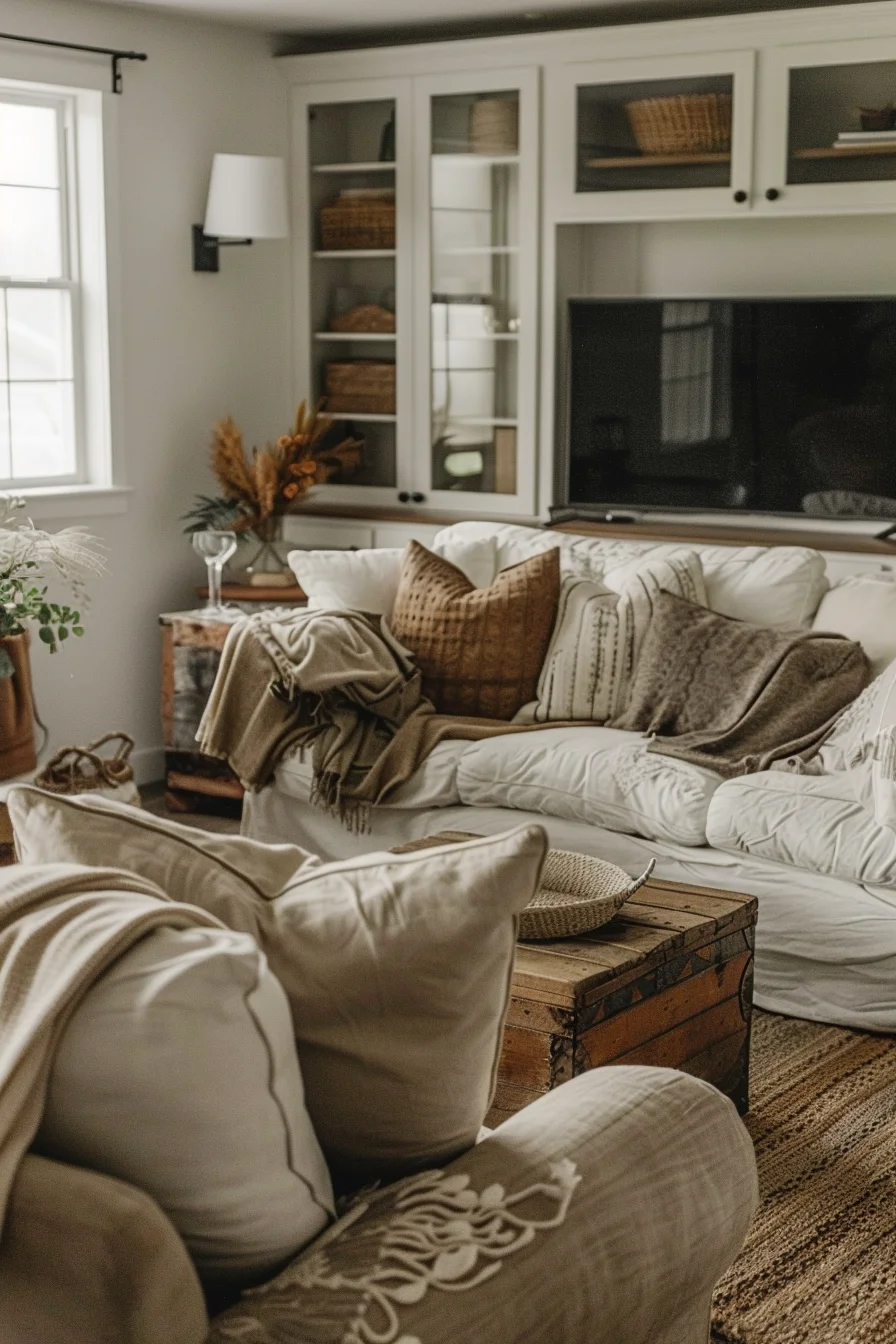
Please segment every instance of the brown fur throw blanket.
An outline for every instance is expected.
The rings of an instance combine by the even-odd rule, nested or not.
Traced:
[[[761,627],[720,615],[663,591],[656,602],[624,712],[611,723],[612,727],[655,735],[648,750],[687,761],[727,777],[770,769],[776,762],[793,761],[793,768],[817,750],[839,714],[864,688],[870,679],[869,661],[860,646],[842,637],[808,631],[785,631]]]

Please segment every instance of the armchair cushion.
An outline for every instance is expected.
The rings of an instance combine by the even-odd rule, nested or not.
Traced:
[[[278,1344],[289,1337],[311,1344],[377,1339],[378,1343],[525,1344],[703,1344],[708,1334],[711,1289],[739,1251],[758,1198],[752,1145],[731,1103],[708,1084],[670,1070],[625,1067],[598,1069],[565,1084],[517,1114],[449,1166],[441,1179],[431,1175],[395,1186],[355,1208],[276,1279],[215,1319],[208,1344]]]

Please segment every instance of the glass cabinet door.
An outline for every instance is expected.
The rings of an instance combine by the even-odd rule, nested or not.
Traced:
[[[768,100],[762,104],[762,194],[775,210],[808,203],[847,209],[896,205],[896,40],[882,39],[778,48],[768,54]]]
[[[419,321],[427,336],[427,359],[418,383],[421,393],[420,441],[430,444],[422,485],[429,501],[457,507],[463,496],[475,497],[480,508],[519,512],[534,509],[535,323],[537,236],[535,76],[527,72],[502,72],[492,84],[487,74],[471,84],[468,77],[421,81],[426,155],[418,218],[428,220],[428,246],[421,251]]]
[[[549,191],[562,199],[561,209],[572,218],[632,217],[723,209],[736,212],[750,205],[754,53],[750,51],[658,59],[606,61],[560,67],[549,76],[547,143],[556,146],[554,162],[547,160]]]
[[[410,97],[410,81],[403,90],[384,80],[363,85],[331,86],[299,94],[296,132],[304,157],[303,171],[297,172],[296,216],[306,246],[296,248],[303,260],[297,276],[300,310],[297,331],[300,345],[299,394],[322,400],[335,421],[328,438],[335,444],[349,436],[360,442],[360,461],[340,466],[324,488],[328,498],[392,504],[409,479],[407,458],[412,432],[408,413],[412,387],[409,351],[412,271],[410,238],[402,226],[403,200],[410,202],[411,132],[401,93]]]

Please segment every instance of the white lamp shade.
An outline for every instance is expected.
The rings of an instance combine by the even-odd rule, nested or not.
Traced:
[[[284,161],[281,157],[214,154],[204,226],[205,233],[213,237],[263,239],[283,238],[289,236]]]

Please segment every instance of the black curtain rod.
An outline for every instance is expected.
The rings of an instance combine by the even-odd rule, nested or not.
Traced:
[[[0,32],[0,40],[11,41],[106,56],[111,59],[112,79],[112,92],[120,95],[123,91],[122,73],[120,64],[122,60],[146,61],[148,57],[146,53],[61,41],[55,41],[47,39]]]

